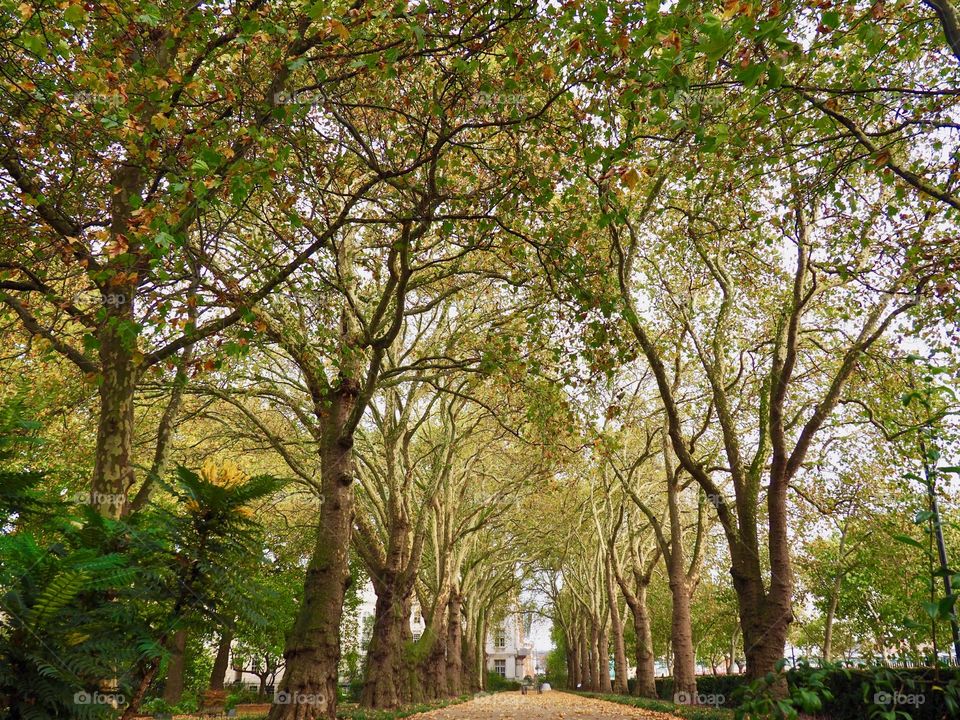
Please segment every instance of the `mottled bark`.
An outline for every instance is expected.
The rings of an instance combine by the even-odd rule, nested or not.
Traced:
[[[101,379],[99,387],[100,408],[94,459],[94,467],[89,502],[102,514],[116,519],[123,514],[126,502],[126,491],[134,484],[133,449],[134,425],[134,400],[137,381],[137,373],[133,363],[132,351],[116,329],[107,328],[102,331],[100,341]],[[130,312],[115,315],[115,322],[130,322]]]
[[[598,634],[598,667],[600,682],[599,688],[602,693],[612,693],[612,683],[610,675],[609,660],[610,656],[609,649],[610,640],[608,627],[604,624],[601,628]]]
[[[610,615],[610,633],[613,641],[614,651],[614,662],[615,676],[612,686],[612,691],[623,695],[628,692],[626,648],[624,638],[623,624],[618,603],[611,558],[608,554],[606,558],[605,577],[608,603]]]
[[[340,654],[339,629],[345,591],[349,582],[348,558],[353,514],[353,438],[342,434],[355,405],[359,391],[352,381],[341,379],[341,385],[329,395],[329,407],[320,440],[321,484],[323,497],[313,553],[307,568],[303,600],[300,606],[284,652],[285,670],[278,694],[284,703],[274,701],[268,720],[310,720],[323,717],[335,718]]]
[[[377,708],[395,708],[400,706],[403,700],[402,683],[402,625],[408,621],[403,615],[405,605],[402,599],[395,596],[396,587],[393,578],[387,577],[382,579],[375,584],[378,590],[372,634],[365,664],[365,675],[361,703],[364,707]]]
[[[657,698],[657,692],[655,682],[655,668],[651,625],[649,611],[647,607],[647,585],[639,585],[635,594],[637,602],[631,606],[636,637],[636,679],[633,691],[634,695],[644,697]]]
[[[671,643],[674,654],[673,662],[674,702],[694,704],[697,697],[695,656],[692,634],[690,608],[691,585],[684,552],[683,521],[679,505],[679,495],[680,491],[678,474],[673,471],[669,441],[665,440],[663,450],[667,472],[668,496],[668,510],[670,521],[670,547],[664,551],[672,600],[671,629]]]
[[[570,649],[570,660],[568,666],[568,684],[573,689],[579,689],[583,681],[582,678],[580,646],[580,640],[578,635],[573,631],[568,637],[568,642]]]
[[[446,649],[447,655],[447,694],[454,696],[460,696],[464,684],[462,654],[462,599],[456,587],[451,594],[448,607],[447,634],[447,645]]]
[[[589,637],[584,626],[581,636],[580,647],[581,689],[586,690],[595,690],[594,683],[594,675],[592,671],[590,646]]]

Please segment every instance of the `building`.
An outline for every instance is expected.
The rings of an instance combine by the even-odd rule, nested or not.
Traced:
[[[489,632],[486,641],[487,670],[496,673],[507,680],[521,680],[527,677],[533,678],[536,674],[536,653],[533,642],[528,639],[530,620],[524,621],[521,613],[512,613]]]

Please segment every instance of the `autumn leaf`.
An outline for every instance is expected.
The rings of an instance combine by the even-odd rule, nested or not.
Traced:
[[[621,181],[631,190],[636,187],[640,180],[640,175],[637,170],[633,168],[629,168],[620,174]]]
[[[171,120],[162,113],[158,113],[153,115],[150,121],[151,125],[156,129],[161,131],[167,128],[171,125]]]
[[[336,19],[331,19],[329,22],[330,31],[334,33],[339,37],[341,41],[345,41],[349,40],[350,36],[349,30],[347,28],[342,22]]]

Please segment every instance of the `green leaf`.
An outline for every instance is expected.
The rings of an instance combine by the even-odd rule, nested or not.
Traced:
[[[921,550],[926,551],[926,547],[921,543],[913,538],[905,535],[892,535],[891,537],[895,540],[902,543],[915,547]]]
[[[78,4],[74,4],[69,6],[64,13],[64,19],[69,23],[74,26],[83,24],[86,21],[87,15],[86,11],[82,5]]]
[[[827,11],[823,13],[821,22],[825,26],[834,31],[840,24],[840,14],[836,11]]]
[[[750,64],[747,68],[741,69],[737,72],[738,79],[747,86],[755,86],[766,69],[765,63]]]

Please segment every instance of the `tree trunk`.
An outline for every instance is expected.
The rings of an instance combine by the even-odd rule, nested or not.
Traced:
[[[765,592],[758,563],[746,561],[738,553],[734,557],[732,570],[734,588],[737,594],[740,625],[742,634],[747,677],[752,681],[761,678],[776,670],[776,665],[783,657],[788,629],[792,619],[792,608],[790,582],[785,585],[782,578],[777,582],[771,584],[770,592]],[[785,680],[781,680],[774,688],[775,693],[785,694],[787,690]]]
[[[177,369],[172,385],[169,399],[157,427],[157,437],[152,464],[148,473],[144,478],[140,488],[133,499],[126,504],[125,513],[136,513],[145,506],[149,500],[154,483],[162,476],[165,471],[170,452],[170,442],[175,428],[183,397],[188,381],[188,367],[192,361],[195,347],[192,345],[184,349],[177,363]],[[196,321],[196,310],[192,309],[192,321]],[[128,487],[127,494],[133,489]]]
[[[737,639],[739,635],[739,627],[735,626],[731,636],[729,648],[729,655],[727,663],[727,674],[733,674],[737,656],[736,652],[737,648]]]
[[[601,653],[600,629],[595,622],[591,622],[590,644],[591,676],[591,690],[597,692],[601,691],[603,680]]]
[[[833,626],[839,599],[839,594],[842,577],[838,575],[834,582],[825,619],[825,628],[822,652],[824,661],[828,662],[832,661],[832,648]]]
[[[592,671],[590,644],[586,630],[587,625],[583,622],[583,632],[581,636],[580,650],[581,678],[581,689],[591,691],[595,690],[594,683],[594,677]]]
[[[323,717],[335,719],[340,654],[339,633],[345,591],[350,580],[348,558],[353,516],[353,438],[341,435],[356,402],[358,389],[355,382],[341,377],[339,388],[330,395],[328,408],[319,398],[321,418],[326,416],[320,443],[322,502],[313,555],[307,568],[303,601],[300,606],[284,652],[285,670],[278,696],[270,711],[269,720],[310,720]]]
[[[134,421],[134,403],[137,375],[130,350],[114,325],[106,328],[100,334],[100,355],[102,374],[99,390],[100,404],[92,481],[89,502],[105,517],[118,518],[124,513],[127,491],[134,484],[133,453]],[[109,314],[116,323],[131,322],[129,312]]]
[[[684,577],[669,580],[673,602],[671,632],[673,655],[674,702],[681,704],[694,704],[697,695],[694,652],[692,639],[688,584]]]
[[[446,653],[447,645],[446,608],[437,608],[436,612],[443,616],[436,619],[433,628],[428,628],[428,632],[432,633],[432,643],[426,658],[424,680],[427,697],[431,699],[438,699],[448,696],[448,686],[447,661]]]
[[[447,633],[447,693],[452,696],[460,696],[463,686],[462,640],[462,601],[458,589],[454,588],[449,601],[448,610]]]
[[[413,601],[412,591],[403,597],[402,621],[400,625],[402,653],[400,667],[401,678],[400,683],[401,701],[406,704],[422,702],[424,698],[423,684],[418,672],[418,664],[414,662],[412,650],[414,643],[410,623]]]
[[[217,652],[211,673],[209,685],[211,690],[223,690],[225,682],[225,677],[229,667],[230,648],[232,643],[233,635],[232,630],[226,629],[222,629]]]
[[[568,642],[570,649],[571,662],[568,668],[568,683],[572,689],[581,689],[582,679],[582,670],[580,649],[581,643],[579,636],[574,628],[568,638]]]
[[[598,655],[599,687],[599,691],[607,694],[612,693],[612,687],[609,664],[609,632],[605,625],[600,630],[598,634],[597,651]]]
[[[486,641],[489,627],[487,614],[485,610],[480,610],[480,616],[481,620],[478,624],[477,646],[478,648],[478,675],[480,682],[481,690],[487,690],[487,660]]]
[[[395,595],[394,579],[388,575],[375,584],[378,591],[372,635],[366,657],[364,682],[360,705],[371,708],[390,709],[398,707],[402,704],[401,678],[402,646],[402,624],[408,620],[403,615],[405,603]]]
[[[573,684],[573,669],[575,661],[575,653],[569,643],[569,638],[567,638],[567,645],[565,653],[566,680],[565,687],[567,689],[574,689],[576,684]]]
[[[479,691],[476,638],[478,618],[474,609],[475,601],[469,599],[469,595],[465,600],[464,606],[466,621],[462,639],[462,663],[463,691],[474,693]]]
[[[614,647],[614,659],[615,677],[612,687],[613,693],[624,694],[628,693],[626,645],[625,646],[623,625],[617,601],[617,597],[610,558],[608,554],[606,561],[606,583],[611,622],[610,631],[612,635]]]
[[[172,705],[179,703],[182,698],[184,687],[185,659],[185,651],[187,639],[187,630],[182,628],[176,631],[172,640],[171,649],[163,695],[163,700]]]
[[[822,654],[825,661],[830,662],[832,658],[832,648],[833,626],[844,576],[844,574],[839,568],[832,584],[825,624],[824,640]],[[844,557],[844,552],[847,535],[847,528],[845,523],[841,531],[838,552],[838,559],[842,564]]]
[[[632,608],[634,625],[636,637],[636,661],[637,667],[635,684],[633,694],[641,697],[658,698],[655,682],[655,670],[651,623],[649,612],[647,606],[647,589],[645,585],[637,586],[636,597],[637,602]]]

